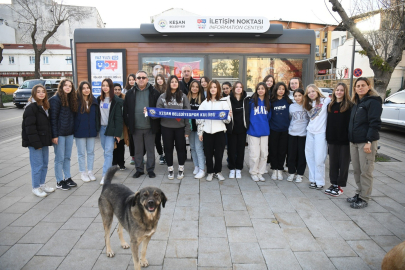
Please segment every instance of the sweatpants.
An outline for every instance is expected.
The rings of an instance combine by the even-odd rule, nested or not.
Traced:
[[[163,153],[163,148],[161,138],[162,140],[162,134],[160,129],[155,135],[155,146],[157,151],[159,155],[163,155],[164,151]]]
[[[113,158],[112,165],[119,165],[120,167],[124,166],[125,162],[124,158],[125,152],[125,143],[124,139],[121,139],[119,143],[116,143],[117,145],[113,152]]]
[[[306,136],[295,136],[289,135],[288,138],[288,163],[287,161],[288,166],[288,170],[289,174],[297,174],[302,176],[304,174],[306,167],[305,145],[306,143]]]
[[[283,132],[273,131],[275,130],[270,130],[270,134],[269,138],[270,142],[270,159],[271,169],[274,170],[284,170],[284,165],[286,158],[288,143],[288,131]]]
[[[327,150],[326,133],[314,134],[307,132],[306,142],[305,147],[305,154],[309,171],[309,181],[314,182],[319,186],[325,186],[325,163],[327,155]]]
[[[265,173],[268,151],[268,142],[269,136],[266,136],[256,137],[248,135],[248,139],[249,161],[249,173],[252,175],[263,174]]]
[[[344,145],[328,144],[329,154],[329,176],[331,184],[340,186],[341,187],[346,187],[348,176],[349,167],[350,161],[350,145]]]
[[[242,170],[243,168],[244,157],[245,153],[246,133],[242,133],[238,134],[227,134],[228,144],[228,166],[230,170]]]
[[[225,132],[221,132],[214,133],[212,134],[203,132],[203,137],[204,153],[206,158],[207,174],[214,173],[218,173],[222,171],[222,161],[226,143],[226,136]],[[215,166],[214,164],[213,157],[215,160]]]
[[[185,165],[186,153],[185,127],[179,128],[170,128],[161,126],[161,130],[162,134],[166,161],[168,167],[173,166],[173,155],[174,147],[176,148],[177,156],[179,165]]]
[[[370,201],[370,196],[372,192],[373,178],[372,173],[374,169],[374,165],[375,157],[377,150],[377,141],[373,141],[371,145],[371,153],[365,154],[364,149],[365,143],[361,143],[357,144],[350,143],[350,152],[354,173],[355,181],[358,187],[356,191],[360,198],[366,201]]]
[[[147,158],[146,167],[147,172],[153,172],[155,167],[155,152],[154,147],[155,143],[155,134],[153,134],[151,129],[135,129],[135,133],[133,135],[134,146],[135,152],[135,163],[136,171],[140,172],[144,172],[143,157],[146,149]]]

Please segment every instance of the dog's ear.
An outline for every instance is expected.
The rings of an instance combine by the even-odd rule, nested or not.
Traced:
[[[139,191],[134,194],[128,197],[126,201],[131,204],[131,207],[135,206],[139,200],[140,195]]]
[[[163,208],[164,208],[167,201],[167,198],[163,191],[162,190],[160,195],[161,197],[161,201]]]

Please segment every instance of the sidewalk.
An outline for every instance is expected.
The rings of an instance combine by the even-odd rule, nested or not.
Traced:
[[[354,195],[355,188],[352,169],[349,176],[349,183],[342,196],[335,198],[326,195],[321,191],[309,189],[307,175],[302,184],[271,180],[269,175],[265,175],[266,182],[255,183],[250,179],[246,165],[242,173],[244,178],[239,181],[227,179],[220,183],[216,180],[210,182],[195,180],[192,176],[193,165],[189,159],[186,163],[186,177],[182,180],[167,180],[166,166],[156,165],[156,178],[143,177],[136,179],[132,178],[134,166],[130,164],[127,150],[127,171],[118,171],[113,181],[123,183],[135,191],[146,186],[160,187],[168,197],[168,201],[162,213],[158,228],[149,245],[147,255],[150,270],[165,269],[315,269],[379,269],[384,256],[392,247],[405,240],[405,167],[403,162],[379,163],[375,164],[373,199],[365,209],[355,210],[350,208],[345,198]],[[59,190],[43,199],[34,196],[31,191],[31,180],[28,150],[21,147],[21,140],[15,140],[0,146],[0,249],[0,269],[134,269],[130,251],[120,247],[116,229],[117,221],[115,218],[111,240],[115,258],[107,258],[105,253],[104,234],[97,203],[101,190],[99,183],[103,158],[99,140],[96,141],[96,157],[95,164],[97,182],[83,183],[80,179],[77,162],[77,153],[74,145],[71,170],[74,179],[79,185],[68,192]],[[53,159],[53,148],[50,148],[50,159],[47,183],[55,187]],[[405,153],[384,147],[381,152],[405,162]],[[229,172],[224,158],[223,174],[227,176]],[[126,231],[123,236],[129,241]]]

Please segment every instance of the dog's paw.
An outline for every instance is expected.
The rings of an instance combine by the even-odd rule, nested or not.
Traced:
[[[106,252],[107,256],[107,257],[111,257],[111,258],[115,256],[114,252],[111,250]]]
[[[140,265],[143,267],[147,267],[149,264],[147,260],[148,259],[140,259]]]
[[[123,242],[122,244],[121,242],[121,246],[123,249],[127,249],[130,248],[129,244],[125,242]]]

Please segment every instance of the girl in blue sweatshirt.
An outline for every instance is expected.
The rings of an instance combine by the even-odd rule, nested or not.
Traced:
[[[246,97],[243,102],[245,126],[247,128],[249,157],[249,172],[253,181],[257,182],[258,181],[265,181],[263,174],[265,173],[268,150],[268,138],[270,131],[269,123],[271,118],[270,101],[268,94],[267,87],[264,82],[260,82],[256,87],[255,93],[250,97]]]
[[[283,82],[278,82],[273,89],[271,97],[271,114],[270,129],[271,129],[269,138],[270,142],[270,162],[273,173],[271,178],[274,180],[283,180],[282,172],[284,168],[284,164],[286,157],[287,153],[288,139],[288,131],[290,122],[289,113],[289,107],[292,102],[289,96],[289,91],[287,87]]]

